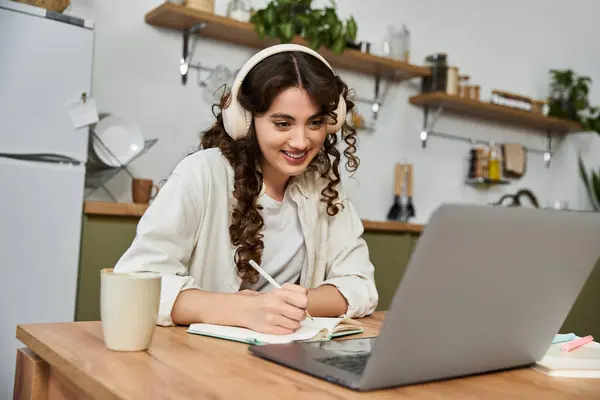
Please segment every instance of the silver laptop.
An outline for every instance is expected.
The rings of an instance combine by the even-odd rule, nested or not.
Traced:
[[[255,355],[351,389],[364,391],[451,378],[530,365],[542,358],[562,325],[592,270],[600,257],[600,213],[478,205],[443,204],[434,212],[418,242],[390,307],[378,338],[277,345],[250,346],[249,350]]]

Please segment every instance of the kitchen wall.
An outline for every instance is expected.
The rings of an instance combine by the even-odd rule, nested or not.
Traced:
[[[448,52],[449,62],[471,76],[471,82],[481,85],[482,99],[488,99],[490,90],[497,88],[542,98],[547,94],[548,70],[552,68],[572,68],[580,73],[590,75],[594,82],[590,98],[593,103],[600,104],[600,56],[596,40],[600,35],[600,27],[595,20],[600,10],[600,3],[593,0],[560,1],[554,0],[503,1],[457,0],[450,2],[443,0],[338,0],[340,16],[355,15],[359,28],[358,39],[380,43],[388,24],[406,23],[412,34],[412,62],[422,64],[425,55],[437,51]],[[198,145],[198,132],[212,122],[211,110],[196,82],[196,71],[191,71],[187,87],[181,85],[178,68],[182,45],[179,32],[150,26],[144,22],[144,14],[161,2],[157,0],[116,1],[72,0],[71,13],[96,20],[96,36],[93,91],[101,110],[135,120],[141,127],[146,138],[158,138],[159,142],[149,153],[135,162],[131,168],[136,176],[160,180],[166,178],[178,161]],[[426,149],[421,148],[419,134],[422,124],[422,110],[409,104],[408,97],[418,92],[418,81],[390,86],[374,133],[361,133],[359,141],[360,168],[353,179],[346,179],[349,193],[360,216],[365,219],[384,220],[393,198],[393,163],[404,160],[414,163],[415,182],[414,193],[417,215],[415,222],[426,222],[433,210],[443,201],[480,202],[496,201],[504,192],[514,192],[520,188],[531,188],[544,206],[554,199],[567,201],[572,208],[588,208],[584,190],[577,175],[576,154],[582,150],[588,163],[600,164],[600,135],[577,134],[555,143],[556,155],[550,168],[544,168],[541,155],[529,154],[526,175],[510,185],[488,189],[476,189],[463,184],[467,163],[468,144],[435,137],[431,138]],[[442,115],[435,130],[499,141],[513,141],[541,149],[545,147],[544,134],[505,125],[447,115]],[[221,64],[236,70],[256,50],[201,38],[196,46],[194,60],[210,67]],[[372,96],[373,81],[370,77],[341,70],[339,72],[362,98]],[[123,173],[111,181],[107,187],[122,201],[130,201],[130,179]],[[216,14],[225,14],[228,0],[216,0]],[[100,190],[90,199],[106,200]],[[252,0],[254,6],[263,6],[267,1]],[[368,104],[359,104],[365,111]]]

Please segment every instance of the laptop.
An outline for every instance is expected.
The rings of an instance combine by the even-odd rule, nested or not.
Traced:
[[[600,213],[481,205],[443,204],[433,213],[416,246],[377,338],[255,346],[248,347],[251,354],[354,390],[365,391],[441,380],[532,365],[543,357],[563,323],[600,256]]]

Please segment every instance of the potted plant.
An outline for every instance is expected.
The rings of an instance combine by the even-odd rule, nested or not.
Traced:
[[[556,117],[569,119],[581,123],[585,131],[594,131],[600,133],[600,108],[591,106],[588,99],[589,89],[592,79],[588,76],[583,76],[576,74],[573,70],[569,69],[563,70],[551,69],[550,95],[548,100],[549,110],[548,115]]]
[[[591,105],[588,99],[589,89],[592,82],[590,76],[583,76],[576,74],[572,69],[561,70],[554,69],[550,70],[551,75],[550,94],[548,101],[549,109],[548,115],[558,117],[565,118],[576,121],[582,124],[584,131],[591,131],[600,134],[600,107],[596,107]],[[584,184],[590,204],[595,211],[600,211],[600,168],[597,172],[592,168],[588,171],[579,155],[578,160],[580,176]]]
[[[323,46],[338,54],[342,53],[348,42],[352,42],[356,39],[357,25],[353,15],[343,22],[337,15],[335,1],[331,0],[330,6],[322,8],[312,8],[312,0],[271,0],[264,9],[254,10],[250,20],[254,25],[257,33],[261,39],[268,37],[273,39],[279,38],[282,43],[290,43],[296,34],[303,37],[312,49],[317,50]]]

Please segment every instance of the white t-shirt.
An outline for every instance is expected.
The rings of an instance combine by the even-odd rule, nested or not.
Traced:
[[[263,241],[264,245],[261,267],[277,282],[281,285],[285,283],[297,283],[304,263],[306,259],[306,247],[300,223],[296,204],[292,201],[286,191],[283,201],[279,203],[264,193],[257,201],[264,208],[260,211],[265,225]],[[274,288],[261,275],[256,285],[245,281],[239,290],[248,289],[259,291],[268,291]]]

